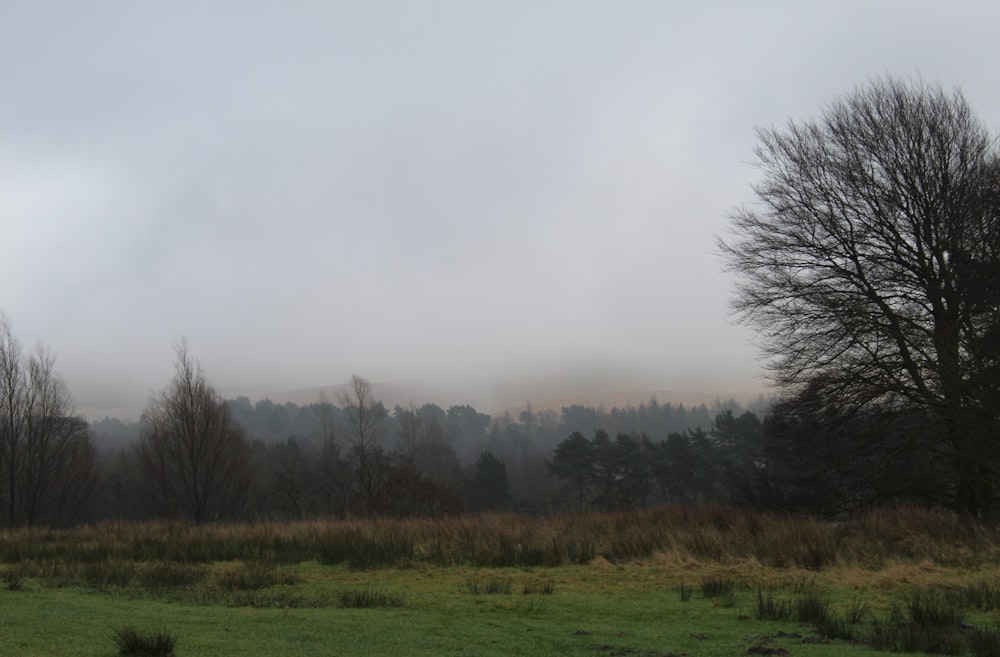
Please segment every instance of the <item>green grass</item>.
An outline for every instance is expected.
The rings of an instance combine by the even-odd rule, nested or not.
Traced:
[[[876,647],[939,650],[978,657],[995,654],[999,639],[1000,527],[935,512],[903,510],[832,523],[711,508],[531,519],[512,516],[472,516],[431,520],[322,522],[198,527],[175,523],[113,524],[62,531],[30,530],[0,532],[0,655],[113,657],[120,652],[111,639],[124,628],[177,640],[172,657],[369,655],[446,656],[562,656],[729,657],[747,654],[789,654],[795,657],[875,657]]]
[[[19,591],[0,590],[0,653],[36,657],[75,655],[112,656],[118,653],[108,637],[119,627],[155,628],[179,639],[175,657],[222,655],[262,656],[377,655],[577,655],[638,654],[659,657],[682,654],[712,657],[741,655],[748,649],[781,648],[798,657],[869,657],[883,653],[842,641],[803,643],[815,635],[798,620],[766,621],[752,619],[752,595],[743,595],[732,608],[696,596],[683,603],[676,594],[681,575],[669,567],[650,564],[572,566],[482,570],[468,567],[387,569],[359,572],[346,565],[330,567],[313,562],[295,567],[293,584],[275,583],[266,592],[284,592],[328,603],[304,607],[232,606],[210,597],[193,601],[163,593],[135,595],[140,589],[93,589],[84,584],[51,588],[44,579],[27,578]],[[522,595],[469,595],[468,582],[510,582],[515,592],[539,591]],[[859,591],[826,583],[831,606],[844,616]],[[873,589],[863,592],[885,609],[894,594]],[[790,581],[776,593],[794,601],[798,585]],[[897,597],[911,607],[925,598],[905,596],[900,590]],[[239,571],[240,564],[217,564],[218,573]],[[218,577],[203,580],[205,590],[215,588]],[[343,605],[344,592],[354,593],[351,604]],[[538,589],[541,578],[552,586]]]

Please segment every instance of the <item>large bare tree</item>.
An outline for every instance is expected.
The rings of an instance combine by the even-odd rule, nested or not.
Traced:
[[[26,357],[6,315],[0,314],[0,483],[0,497],[8,526],[58,525],[69,524],[78,519],[93,491],[98,478],[95,451],[90,442],[86,422],[75,415],[69,391],[54,369],[54,357],[41,347]]]
[[[249,463],[249,444],[242,427],[231,417],[229,407],[218,392],[207,380],[201,368],[189,355],[185,343],[177,347],[174,378],[168,387],[154,398],[144,415],[146,425],[139,442],[139,457],[144,471],[164,511],[172,515],[186,516],[197,523],[237,518],[245,509],[250,478]]]
[[[739,278],[734,306],[741,319],[757,329],[774,379],[788,394],[807,390],[851,409],[878,406],[922,415],[938,439],[931,444],[952,463],[953,504],[976,511],[994,497],[1000,442],[997,401],[1000,311],[995,285],[1000,258],[1000,160],[997,143],[960,94],[931,84],[889,78],[873,82],[831,102],[818,120],[760,129],[756,160],[763,177],[754,187],[760,205],[736,211],[731,218],[732,237],[719,242],[729,267]]]

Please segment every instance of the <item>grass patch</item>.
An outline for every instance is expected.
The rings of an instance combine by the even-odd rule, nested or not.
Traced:
[[[701,590],[704,598],[718,598],[732,595],[736,587],[736,580],[730,578],[706,577],[701,580]]]
[[[1,652],[36,657],[61,657],[68,654],[110,655],[108,619],[127,619],[136,628],[168,627],[183,639],[182,657],[237,654],[243,657],[403,654],[414,657],[467,654],[498,656],[595,655],[732,657],[743,652],[800,657],[877,657],[884,650],[934,651],[948,654],[997,655],[1000,567],[1000,525],[917,510],[882,512],[864,518],[828,522],[715,508],[537,518],[497,515],[440,518],[194,527],[182,523],[97,525],[73,530],[0,531],[0,590],[18,571],[31,579],[21,594],[0,592]],[[377,614],[354,611],[366,608],[386,608]],[[816,547],[820,560],[805,558]],[[808,582],[796,584],[810,568]],[[965,623],[967,609],[976,628]],[[800,626],[813,625],[816,636]]]
[[[92,589],[103,590],[114,588],[125,588],[131,585],[136,575],[137,568],[134,562],[115,559],[107,561],[86,564],[83,569],[83,577],[86,584]]]
[[[895,652],[926,653],[949,655],[958,655],[966,653],[967,643],[964,635],[965,619],[964,612],[952,604],[937,589],[925,589],[911,593],[905,603],[893,602],[886,616],[874,619],[867,641],[873,648]]]
[[[3,581],[5,589],[11,591],[21,591],[24,587],[24,579],[26,572],[24,567],[18,565],[4,568],[0,574],[0,578]]]
[[[525,595],[532,595],[536,594],[545,595],[550,595],[554,593],[554,583],[545,579],[544,581],[528,581],[523,584],[522,589],[522,593]]]
[[[120,655],[139,657],[169,657],[174,654],[177,642],[177,636],[164,630],[148,631],[142,631],[131,625],[127,625],[114,631],[111,640]]]
[[[199,565],[184,564],[175,562],[156,562],[145,566],[139,569],[135,578],[139,586],[154,593],[166,590],[182,588],[189,588],[199,585],[207,579],[207,570],[205,566]]]
[[[973,657],[995,657],[1000,654],[1000,624],[994,623],[988,627],[976,628],[971,628],[967,635],[967,640],[970,652]]]
[[[795,609],[795,617],[798,622],[815,625],[825,622],[830,614],[830,596],[812,586],[800,589],[796,592],[794,605]]]
[[[769,589],[766,593],[760,590],[757,591],[754,598],[754,616],[757,620],[778,621],[787,620],[792,617],[792,606],[791,601],[786,599],[777,597],[774,591]]]
[[[288,585],[297,583],[297,576],[290,572],[262,562],[249,562],[240,564],[234,568],[228,568],[218,575],[216,581],[218,586],[224,590],[231,591],[256,591],[281,584]]]
[[[679,586],[678,593],[679,591],[679,598],[681,602],[686,602],[690,601],[692,594],[692,588],[689,586],[682,580]]]
[[[465,591],[473,595],[493,595],[498,594],[507,595],[512,592],[513,583],[510,578],[500,576],[492,575],[484,577],[471,577],[466,580],[465,585]]]
[[[343,608],[379,608],[402,607],[404,602],[401,596],[380,591],[373,588],[366,589],[355,589],[342,591],[339,596],[339,606]]]

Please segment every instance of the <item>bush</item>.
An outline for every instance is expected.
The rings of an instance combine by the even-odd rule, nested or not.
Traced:
[[[120,655],[125,655],[139,657],[168,657],[174,653],[178,637],[166,631],[142,632],[129,624],[115,631],[111,638]]]

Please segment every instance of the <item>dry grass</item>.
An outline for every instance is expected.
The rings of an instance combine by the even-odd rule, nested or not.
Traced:
[[[127,562],[197,564],[230,561],[287,564],[317,561],[362,569],[397,565],[548,566],[592,563],[603,560],[611,564],[642,562],[661,565],[680,572],[712,568],[751,580],[766,572],[801,573],[835,572],[847,580],[872,585],[871,571],[879,572],[876,579],[916,583],[944,568],[972,570],[992,568],[1000,559],[1000,526],[939,511],[916,509],[879,510],[847,520],[829,521],[708,506],[694,509],[668,507],[625,513],[527,517],[509,514],[460,516],[432,519],[384,519],[198,526],[180,522],[108,523],[67,530],[27,529],[0,533],[0,561],[6,564],[102,564]]]

